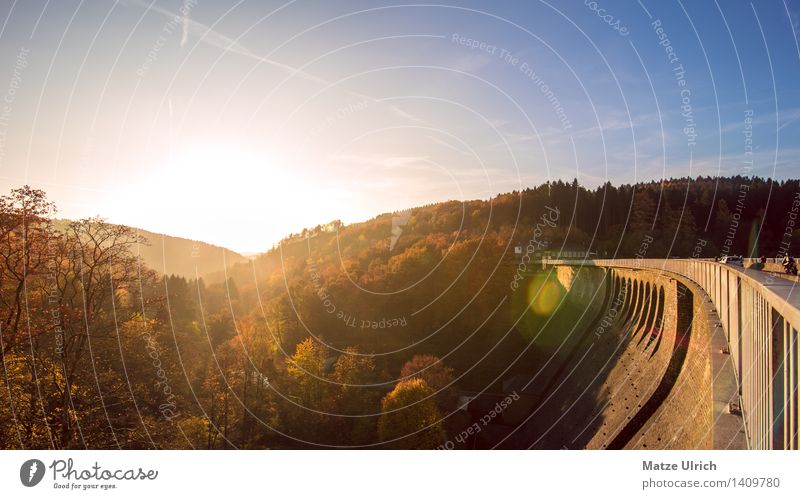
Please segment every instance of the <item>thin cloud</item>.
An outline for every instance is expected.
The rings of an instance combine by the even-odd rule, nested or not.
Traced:
[[[382,104],[399,117],[420,123],[427,123],[427,121],[404,111],[396,106],[374,97],[346,89],[327,80],[305,71],[284,63],[258,55],[239,42],[223,34],[213,30],[209,26],[191,19],[188,15],[184,16],[159,6],[149,4],[141,0],[122,0],[124,3],[157,13],[170,19],[181,17],[183,21],[183,27],[186,39],[191,34],[198,37],[199,41],[213,47],[221,49],[225,52],[242,56],[277,68],[290,74],[324,86],[337,88],[349,95],[368,101]],[[185,44],[182,39],[181,45]]]
[[[470,152],[462,149],[444,140],[438,138],[431,135],[425,135],[425,137],[429,140],[439,145],[443,146],[459,153],[466,156],[473,156]]]
[[[332,155],[327,158],[332,162],[368,166],[374,166],[388,168],[408,167],[421,165],[430,166],[430,158],[423,156],[406,156],[374,155],[362,156],[356,155]]]

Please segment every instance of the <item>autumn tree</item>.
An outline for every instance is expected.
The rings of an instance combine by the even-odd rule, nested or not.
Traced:
[[[40,334],[53,329],[46,323],[41,323],[42,314],[37,314],[38,310],[31,310],[31,305],[35,306],[40,304],[36,291],[44,288],[47,277],[52,271],[54,250],[52,246],[56,235],[53,229],[51,219],[55,212],[55,205],[48,201],[45,192],[25,186],[21,188],[12,190],[10,195],[0,197],[0,328],[2,328],[2,352],[9,352],[13,346],[22,340],[23,328],[29,334]]]
[[[309,443],[318,443],[322,441],[332,441],[335,436],[325,429],[330,419],[328,413],[334,409],[328,396],[332,385],[326,378],[325,369],[327,350],[322,344],[311,338],[306,338],[297,345],[295,353],[287,362],[286,369],[290,390],[290,401],[286,401],[283,412],[282,424],[285,430],[293,437]]]
[[[319,408],[326,392],[326,385],[324,369],[327,352],[324,346],[312,338],[307,338],[297,345],[295,352],[287,366],[287,372],[295,382],[296,393],[302,404]]]
[[[235,345],[225,343],[216,348],[212,357],[207,361],[208,365],[204,379],[203,388],[208,397],[208,401],[205,411],[208,416],[207,437],[206,445],[208,449],[223,448],[229,448],[233,446],[234,431],[237,427],[242,412],[236,409],[240,403],[237,399],[237,388],[243,381],[241,365],[243,360]]]
[[[336,360],[333,371],[333,380],[338,383],[336,401],[337,412],[341,414],[350,415],[359,417],[338,417],[335,425],[342,430],[343,442],[349,445],[359,445],[369,443],[374,440],[376,431],[377,418],[368,414],[378,412],[381,392],[377,386],[369,386],[377,381],[375,363],[372,356],[359,354],[358,349],[354,347],[348,347]]]
[[[54,339],[58,347],[56,351],[63,376],[62,381],[54,387],[61,397],[58,425],[60,447],[71,446],[78,430],[77,425],[83,411],[91,412],[103,407],[102,387],[90,382],[96,377],[97,355],[105,355],[105,349],[118,348],[119,326],[137,317],[142,321],[152,303],[144,302],[140,290],[155,286],[157,276],[151,271],[142,267],[135,253],[135,245],[145,242],[128,227],[110,224],[99,218],[88,218],[69,223],[65,233],[58,238],[52,306],[59,311],[60,329]],[[113,427],[113,422],[103,414],[99,419],[85,418],[86,422],[97,421],[99,425]],[[108,435],[107,430],[90,433],[95,436]],[[77,385],[86,391],[79,394],[73,391]]]
[[[403,449],[432,449],[442,443],[445,434],[442,426],[440,413],[432,396],[434,392],[423,379],[415,378],[401,382],[388,394],[383,398],[381,407],[382,411],[378,425],[379,438],[388,448]]]
[[[401,379],[422,379],[433,390],[440,405],[444,410],[449,409],[455,400],[456,396],[456,392],[453,388],[453,369],[447,366],[437,356],[422,354],[424,355],[416,355],[403,366],[400,373]]]
[[[237,321],[237,336],[227,342],[236,351],[240,361],[238,379],[233,387],[238,393],[241,415],[238,419],[239,423],[237,442],[238,447],[263,446],[271,435],[271,428],[276,425],[277,418],[272,381],[279,376],[274,361],[276,346],[275,339],[268,334],[264,325],[249,316]]]

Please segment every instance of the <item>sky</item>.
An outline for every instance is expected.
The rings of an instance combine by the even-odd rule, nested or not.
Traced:
[[[25,184],[44,189],[64,219],[100,215],[114,222],[221,245],[240,252],[262,252],[290,233],[337,219],[347,223],[438,201],[480,199],[558,179],[573,180],[591,187],[684,176],[755,175],[780,179],[797,178],[800,128],[800,1],[611,1],[445,2],[441,4],[407,4],[389,1],[67,0],[0,0],[0,193]]]

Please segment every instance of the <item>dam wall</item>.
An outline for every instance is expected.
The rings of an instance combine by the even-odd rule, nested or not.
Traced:
[[[653,449],[681,449],[742,448],[746,447],[742,418],[730,412],[731,402],[736,399],[735,380],[724,340],[708,298],[698,286],[684,278],[653,270],[558,265],[550,268],[566,291],[566,301],[585,310],[575,340],[565,344],[557,360],[552,361],[539,395],[541,401],[526,429],[529,446],[533,448]]]

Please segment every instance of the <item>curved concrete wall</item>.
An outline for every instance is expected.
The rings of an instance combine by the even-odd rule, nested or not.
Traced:
[[[732,378],[732,369],[725,375],[714,370],[713,352],[714,322],[705,294],[691,282],[649,270],[627,269],[579,268],[564,265],[553,268],[560,283],[568,290],[567,299],[574,303],[585,304],[588,318],[582,325],[582,338],[572,346],[573,351],[561,357],[561,365],[555,366],[546,387],[542,390],[540,403],[528,434],[534,448],[552,448],[556,447],[606,449],[637,448],[744,448],[741,419],[729,414],[727,400],[715,405],[715,377]],[[722,435],[717,435],[720,419],[724,422]]]
[[[580,261],[546,260],[543,264],[618,269],[648,270],[660,274],[671,275],[697,286],[714,307],[716,325],[713,329],[711,362],[713,371],[715,446],[722,446],[725,439],[717,435],[728,433],[731,441],[737,440],[738,430],[733,432],[733,424],[718,422],[731,419],[718,409],[719,403],[730,407],[728,413],[743,415],[747,447],[754,449],[799,449],[798,429],[800,425],[800,347],[800,289],[795,282],[767,272],[701,259],[597,259]],[[732,369],[735,381],[733,391],[725,380]],[[724,352],[722,359],[714,352],[719,348]]]

